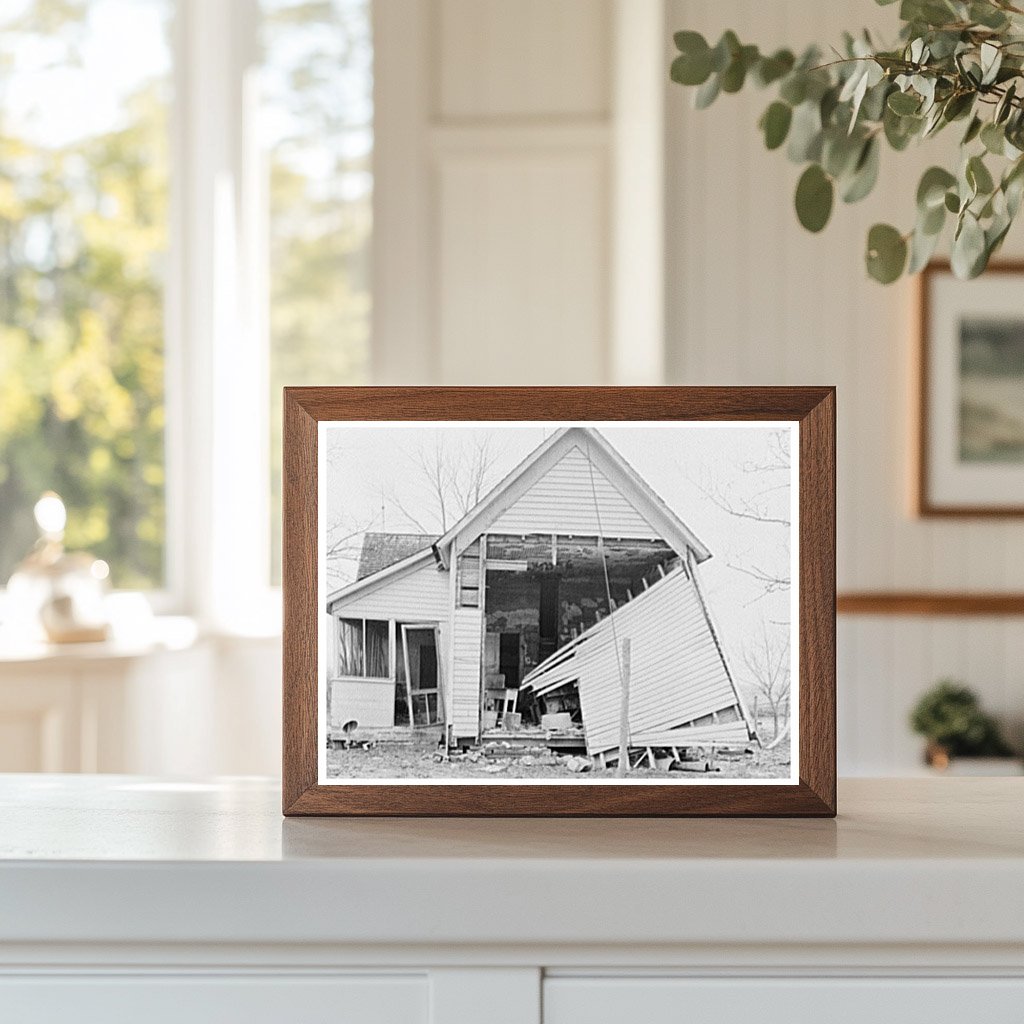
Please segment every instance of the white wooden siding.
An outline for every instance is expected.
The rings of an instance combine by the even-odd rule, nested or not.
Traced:
[[[390,727],[394,725],[395,683],[389,680],[365,680],[343,679],[331,681],[331,706],[330,726],[331,732],[340,731],[346,722],[355,720],[361,728]]]
[[[449,593],[448,574],[437,569],[435,559],[429,557],[405,571],[385,578],[378,584],[372,584],[333,604],[334,616],[394,619],[401,621],[436,622],[448,617]]]
[[[595,466],[592,485],[589,461],[581,448],[576,445],[488,528],[491,533],[524,533],[547,532],[582,535],[596,535],[600,532],[607,537],[657,538],[661,535],[637,510],[626,495]],[[593,498],[596,489],[597,506]]]
[[[452,676],[452,695],[451,720],[454,737],[477,736],[479,720],[483,614],[481,610],[473,608],[459,608],[454,611],[454,662]]]
[[[559,677],[577,678],[588,752],[592,754],[618,746],[621,699],[621,683],[615,646],[628,638],[631,643],[631,668],[629,686],[629,722],[631,743],[672,745],[665,731],[739,703],[690,575],[679,568],[586,633],[579,642],[571,664],[558,667]],[[745,722],[723,723],[725,730],[718,741],[747,739]],[[703,728],[694,733],[680,731],[675,742],[683,746],[687,738],[709,741]]]

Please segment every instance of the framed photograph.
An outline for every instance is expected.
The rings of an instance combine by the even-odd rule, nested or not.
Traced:
[[[835,569],[834,390],[830,388],[289,388],[284,401],[284,813],[292,815],[805,815],[835,815]]]
[[[922,516],[1024,516],[1024,303],[1024,264],[1004,263],[991,265],[982,277],[969,281],[958,281],[946,263],[934,263],[921,274],[919,300],[919,396],[917,462],[917,512]]]

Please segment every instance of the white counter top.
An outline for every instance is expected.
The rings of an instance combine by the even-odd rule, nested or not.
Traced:
[[[1024,781],[1008,779],[849,780],[841,784],[838,820],[405,820],[282,819],[277,785],[248,779],[188,783],[100,776],[9,776],[0,781],[0,943],[103,942],[327,943],[352,948],[393,944],[469,949],[489,945],[593,946],[782,943],[976,945],[1024,948]]]

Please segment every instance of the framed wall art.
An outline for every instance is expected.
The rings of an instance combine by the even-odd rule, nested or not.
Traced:
[[[916,510],[922,516],[1024,516],[1024,303],[1024,263],[992,263],[982,277],[969,281],[957,280],[946,263],[933,263],[922,273],[919,286],[917,487]]]
[[[284,394],[284,813],[292,815],[833,815],[835,811],[835,572],[834,391],[829,388],[290,388]]]

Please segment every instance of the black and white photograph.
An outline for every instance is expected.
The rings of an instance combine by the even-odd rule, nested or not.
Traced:
[[[319,782],[332,783],[797,783],[797,761],[797,424],[786,422],[489,423],[329,422],[319,423]]]

